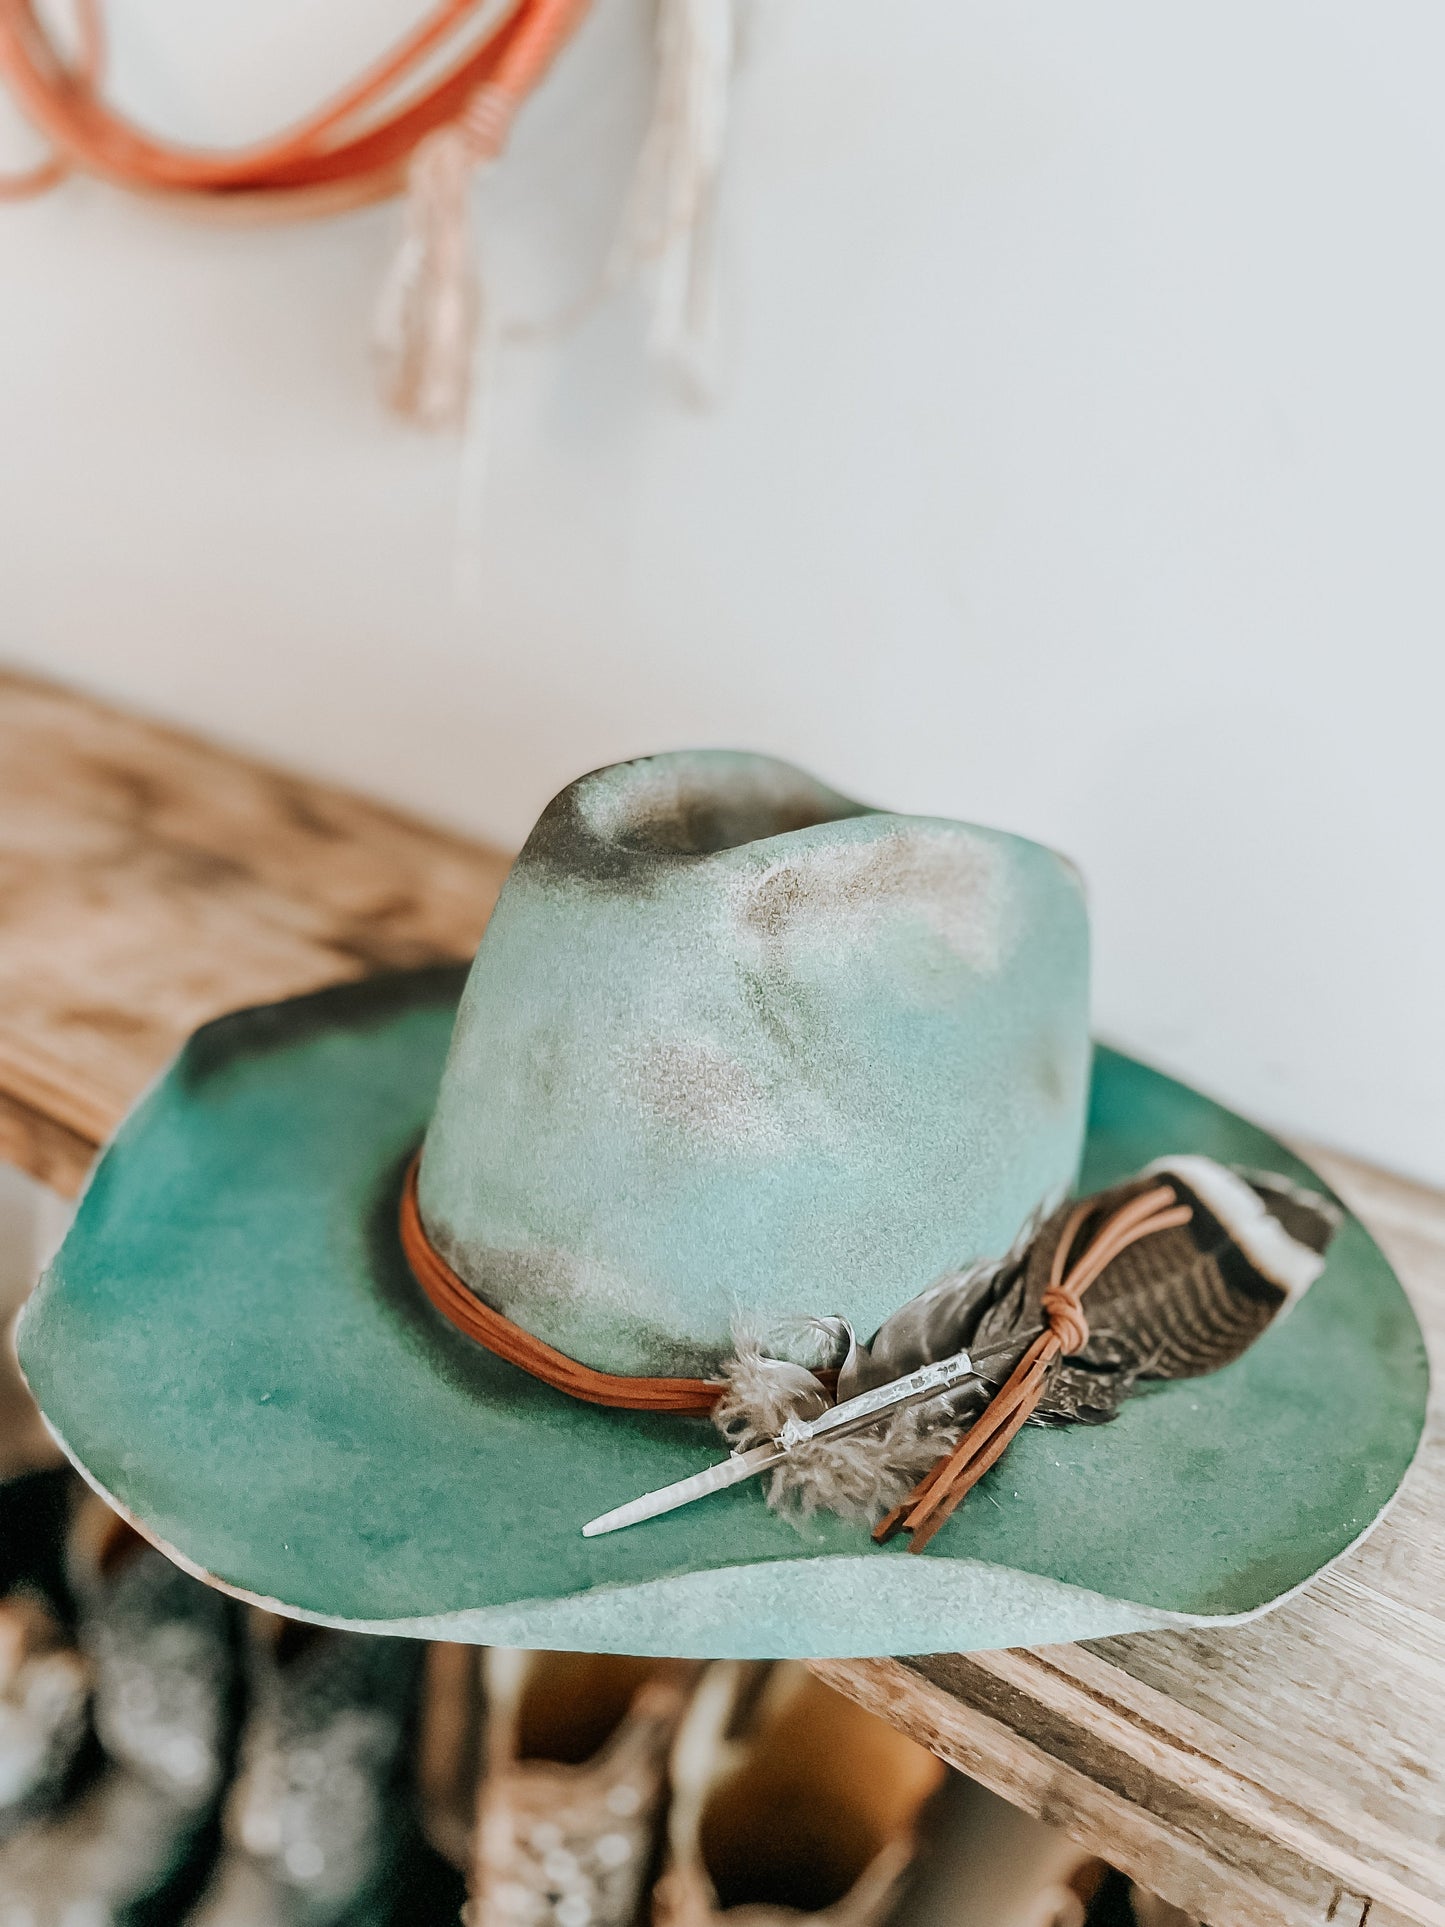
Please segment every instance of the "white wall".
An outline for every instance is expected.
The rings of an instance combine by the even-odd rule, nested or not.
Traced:
[[[506,356],[485,498],[467,502],[457,570],[458,454],[381,416],[366,370],[367,311],[394,232],[394,208],[278,231],[194,225],[87,183],[0,216],[0,648],[16,658],[494,836],[517,840],[546,796],[580,768],[669,743],[734,741],[786,753],[874,800],[1012,825],[1069,849],[1093,882],[1101,1029],[1269,1120],[1445,1180],[1441,711],[1445,570],[1445,117],[1445,12],[1428,0],[1223,0],[1210,8],[1064,0],[758,0],[763,34],[738,100],[727,215],[728,381],[710,415],[677,406],[644,367],[637,297],[607,303],[565,342]],[[493,284],[509,316],[539,315],[586,291],[603,254],[647,95],[642,0],[596,0],[596,14],[530,113],[485,209]],[[419,0],[232,5],[116,4],[118,97],[153,124],[183,136],[238,140],[308,103],[414,14]]]

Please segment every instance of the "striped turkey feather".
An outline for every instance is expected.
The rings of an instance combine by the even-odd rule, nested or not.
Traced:
[[[1103,1423],[1115,1417],[1123,1400],[1146,1383],[1198,1377],[1233,1362],[1307,1290],[1324,1266],[1326,1250],[1344,1215],[1336,1201],[1278,1174],[1229,1167],[1194,1154],[1158,1160],[1138,1176],[1093,1196],[1075,1238],[1078,1247],[1129,1200],[1166,1182],[1190,1211],[1189,1223],[1158,1231],[1123,1250],[1097,1275],[1084,1300],[1090,1336],[1081,1350],[1052,1364],[1032,1424]],[[889,1318],[865,1343],[842,1318],[819,1318],[815,1328],[838,1368],[837,1399],[845,1399],[967,1348],[979,1380],[946,1398],[890,1416],[868,1433],[793,1451],[771,1475],[769,1504],[796,1516],[823,1509],[849,1518],[874,1519],[886,1513],[977,1416],[1046,1326],[1041,1302],[1074,1205],[1069,1203],[1035,1213],[1008,1254],[946,1274]],[[810,1369],[768,1356],[756,1340],[739,1338],[714,1419],[730,1446],[740,1450],[775,1439],[787,1417],[815,1418],[834,1397]]]

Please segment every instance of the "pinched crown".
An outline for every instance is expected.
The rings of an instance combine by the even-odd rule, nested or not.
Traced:
[[[470,974],[422,1163],[419,1203],[431,1241],[477,1295],[550,1345],[602,1370],[635,1374],[709,1371],[726,1355],[740,1326],[782,1348],[807,1344],[806,1319],[841,1314],[865,1335],[948,1266],[1005,1250],[1027,1216],[1072,1181],[1083,1135],[1089,1059],[1087,922],[1076,872],[1052,851],[997,831],[868,809],[772,758],[698,750],[604,768],[568,787],[544,811],[506,883]]]

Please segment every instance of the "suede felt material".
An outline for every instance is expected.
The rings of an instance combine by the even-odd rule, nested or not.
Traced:
[[[432,1246],[485,1302],[569,1357],[606,1373],[706,1378],[726,1360],[738,1325],[784,1351],[809,1317],[839,1315],[866,1333],[944,1270],[1006,1249],[1030,1213],[1073,1183],[1082,1144],[1089,1070],[1087,917],[1076,872],[1049,849],[1001,832],[868,810],[770,758],[713,750],[668,754],[610,767],[572,784],[546,809],[509,875],[477,953],[421,1162],[418,1202]]]
[[[492,1643],[721,1656],[866,1655],[1047,1642],[1250,1615],[1288,1594],[1365,1532],[1396,1489],[1420,1438],[1428,1382],[1421,1334],[1395,1277],[1361,1224],[1346,1220],[1319,1281],[1244,1357],[1218,1374],[1137,1397],[1111,1426],[1025,1432],[920,1558],[832,1518],[795,1531],[746,1486],[628,1532],[584,1541],[581,1523],[613,1504],[715,1462],[722,1448],[707,1424],[577,1405],[472,1345],[434,1313],[407,1271],[395,1229],[399,1182],[430,1114],[463,979],[458,971],[374,981],[226,1018],[200,1032],[124,1125],[97,1168],[68,1240],[24,1313],[21,1360],[51,1424],[81,1468],[155,1538],[204,1574],[296,1614],[367,1628]],[[1269,1136],[1178,1084],[1104,1050],[1097,1052],[1083,1186],[1098,1190],[1170,1152],[1191,1151],[1320,1182]]]

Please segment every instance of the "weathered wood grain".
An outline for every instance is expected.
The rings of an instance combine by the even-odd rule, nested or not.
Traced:
[[[470,955],[507,865],[500,855],[325,786],[303,781],[48,685],[0,672],[0,1152],[64,1191],[76,1189],[96,1147],[190,1029],[219,1012],[360,974]]]
[[[820,1671],[1013,1801],[1053,1821],[1166,1897],[1223,1927],[1445,1927],[1445,1414],[1437,1395],[1424,1450],[1389,1518],[1372,1538],[1282,1610],[1252,1625],[1208,1633],[1160,1633],[1037,1651],[823,1664]],[[72,1192],[97,1145],[191,1027],[220,1011],[378,969],[468,954],[506,868],[499,856],[335,791],[263,767],[45,685],[0,675],[0,1156]],[[1413,1293],[1437,1366],[1445,1339],[1445,1198],[1319,1152],[1317,1162],[1380,1237]]]

